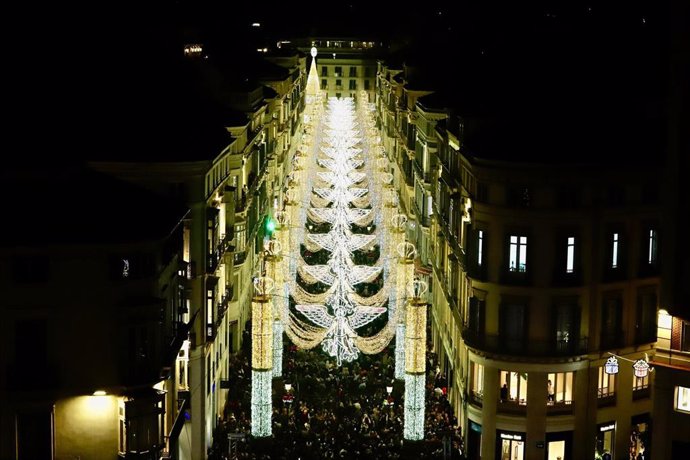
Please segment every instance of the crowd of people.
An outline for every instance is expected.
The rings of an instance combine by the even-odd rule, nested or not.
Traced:
[[[341,368],[318,348],[313,350],[298,350],[294,345],[288,345],[284,354],[283,378],[274,379],[273,396],[273,434],[270,438],[256,439],[251,437],[250,403],[251,393],[251,373],[249,356],[241,352],[230,358],[233,374],[223,417],[214,434],[214,445],[208,458],[220,460],[225,458],[290,460],[331,459],[464,459],[462,438],[459,426],[450,404],[446,397],[445,379],[437,369],[434,353],[429,353],[425,421],[425,440],[411,443],[403,440],[404,410],[403,406],[404,382],[394,380],[394,353],[392,347],[377,355],[362,355],[352,363],[344,363]],[[229,457],[228,433],[244,434],[244,438],[233,443],[233,456]]]

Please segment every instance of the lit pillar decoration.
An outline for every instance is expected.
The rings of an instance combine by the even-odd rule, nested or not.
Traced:
[[[272,434],[271,422],[272,406],[271,396],[273,367],[273,319],[272,304],[270,300],[270,294],[275,284],[273,279],[266,277],[254,278],[255,295],[252,301],[252,382],[251,405],[251,434],[256,437],[266,437]]]
[[[405,356],[406,348],[405,344],[406,328],[406,299],[405,290],[407,283],[411,281],[414,268],[414,260],[416,253],[416,249],[413,243],[405,242],[401,242],[396,247],[398,254],[398,260],[396,278],[396,308],[402,309],[398,315],[398,323],[396,327],[395,360],[395,371],[394,375],[396,379],[401,379],[405,378]],[[404,235],[404,231],[407,220],[406,216],[398,213],[393,219],[394,228],[393,229],[396,235]]]
[[[426,357],[426,304],[422,299],[428,288],[427,284],[419,279],[408,283],[408,294],[410,298],[407,308],[406,315],[405,358],[405,394],[404,417],[404,440],[418,441],[424,438],[425,385]]]
[[[272,239],[264,241],[264,248],[266,252],[266,261],[269,275],[274,280],[274,284],[280,288],[284,286],[284,270],[282,252],[283,245],[280,240],[282,235],[288,231],[283,225],[277,230],[278,236],[277,240]],[[280,314],[285,299],[281,294],[272,296],[273,328],[273,377],[279,377],[282,375],[283,337],[283,325],[280,319]]]

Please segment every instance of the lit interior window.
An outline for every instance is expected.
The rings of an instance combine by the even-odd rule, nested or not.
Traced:
[[[479,229],[478,236],[478,265],[481,266],[483,262],[483,231]]]
[[[574,260],[575,238],[573,237],[568,237],[567,246],[567,254],[566,273],[573,273],[574,269]]]
[[[684,412],[690,413],[690,388],[679,386],[676,389],[677,396],[676,397],[676,402],[675,406],[676,410]]]
[[[614,232],[613,236],[612,245],[612,255],[611,268],[617,268],[618,266],[618,252],[619,238],[619,234]]]

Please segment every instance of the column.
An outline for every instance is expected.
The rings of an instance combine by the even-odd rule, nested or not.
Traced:
[[[547,399],[548,401],[547,380],[547,374],[544,372],[529,372],[527,381],[528,383],[527,406],[526,434],[525,453],[526,458],[531,459],[543,458],[545,453],[545,449],[536,447],[537,441],[546,441],[545,437],[546,433]]]
[[[409,302],[406,313],[405,362],[404,440],[418,441],[424,438],[425,385],[426,367],[426,303],[420,301],[419,296],[415,296]]]
[[[484,381],[482,413],[482,429],[481,446],[482,458],[489,459],[494,458],[496,449],[496,418],[500,384],[499,379],[499,371],[487,361],[484,368]]]
[[[266,278],[260,278],[258,283],[254,283],[257,293],[252,300],[252,380],[251,403],[251,434],[256,437],[269,437],[272,432],[271,422],[272,408],[271,394],[272,386],[273,362],[273,310],[268,293],[270,289],[265,285],[261,284],[266,282]]]

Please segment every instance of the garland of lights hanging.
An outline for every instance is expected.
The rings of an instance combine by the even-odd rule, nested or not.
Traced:
[[[356,293],[355,287],[363,283],[371,283],[383,276],[385,264],[359,265],[352,260],[356,251],[372,251],[383,239],[370,227],[375,223],[376,211],[367,208],[374,204],[369,181],[366,174],[358,171],[367,164],[361,154],[367,151],[359,146],[365,137],[359,128],[354,111],[354,102],[350,99],[332,99],[328,101],[322,132],[318,133],[322,142],[314,152],[314,167],[319,168],[315,174],[307,174],[308,184],[313,184],[307,210],[300,213],[305,223],[309,221],[310,232],[305,234],[302,243],[307,251],[314,253],[326,250],[330,255],[326,263],[311,265],[298,256],[295,276],[308,285],[319,283],[329,287],[320,294],[309,293],[292,279],[287,284],[296,309],[308,322],[302,320],[286,306],[282,316],[288,336],[300,346],[312,347],[320,341],[324,351],[336,358],[337,364],[356,359],[360,351],[367,353],[380,352],[393,337],[398,315],[389,315],[389,324],[393,316],[393,334],[388,326],[372,337],[360,337],[356,330],[370,323],[387,311],[389,281],[385,276],[383,286],[370,297]],[[352,233],[351,225],[368,228],[369,234]],[[326,233],[311,232],[313,224],[330,228]],[[292,209],[295,217],[298,210]]]

